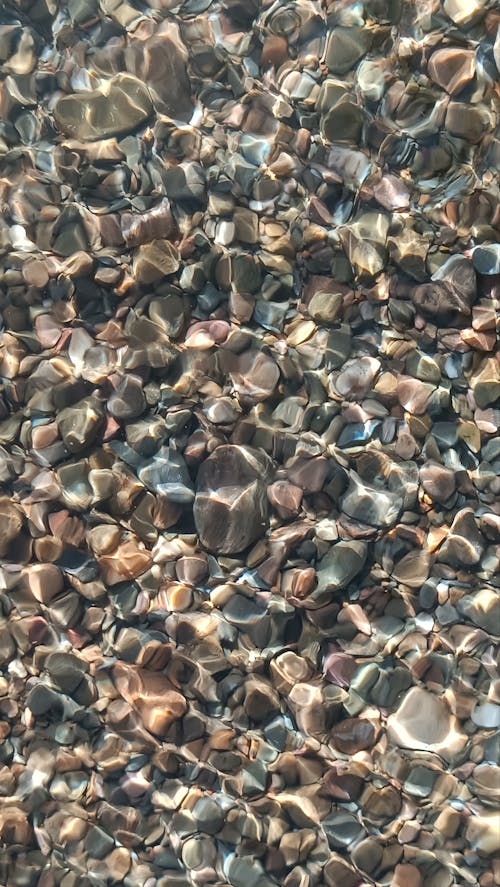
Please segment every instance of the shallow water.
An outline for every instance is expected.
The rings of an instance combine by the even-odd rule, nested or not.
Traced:
[[[330,2],[50,0],[0,2],[0,798],[0,884],[6,887],[206,887],[494,887],[498,882],[498,679],[495,656],[499,632],[500,488],[498,324],[499,292],[498,134],[499,13],[488,0]]]

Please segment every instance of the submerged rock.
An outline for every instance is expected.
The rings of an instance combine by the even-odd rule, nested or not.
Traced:
[[[418,687],[412,687],[407,693],[398,709],[388,720],[388,732],[392,741],[404,748],[433,752],[441,755],[447,760],[453,760],[465,746],[467,739],[465,735],[459,731],[457,720],[452,714],[445,699]]]
[[[317,586],[316,593],[320,595],[328,591],[335,591],[343,588],[355,578],[362,569],[367,558],[368,546],[366,542],[354,541],[340,541],[331,547],[320,562],[317,573]]]
[[[153,109],[150,95],[145,85],[139,79],[128,74],[119,74],[104,82],[98,89],[81,92],[60,98],[54,107],[54,117],[58,128],[68,135],[78,139],[93,141],[132,131],[148,120]]]
[[[403,500],[399,493],[374,487],[362,481],[355,472],[351,472],[349,486],[341,501],[342,511],[351,518],[376,528],[387,528],[395,524],[401,512],[403,505]]]
[[[218,447],[199,469],[193,512],[195,523],[202,545],[211,551],[227,554],[240,552],[265,532],[268,520],[267,480],[270,474],[270,462],[264,454],[248,447],[227,445]]]

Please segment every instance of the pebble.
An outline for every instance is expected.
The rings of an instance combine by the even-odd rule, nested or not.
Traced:
[[[316,595],[324,595],[327,591],[343,588],[351,582],[362,569],[367,556],[367,543],[357,541],[341,541],[331,547],[321,560],[317,572],[318,581]]]
[[[195,523],[202,545],[210,551],[231,554],[239,552],[246,548],[261,535],[268,523],[268,508],[265,481],[270,468],[259,452],[247,447],[228,445],[217,448],[203,464],[198,476],[198,482],[193,511]]]
[[[2,556],[6,556],[8,552],[10,544],[15,540],[21,530],[23,522],[23,512],[9,497],[3,496],[0,499],[1,528],[0,533],[0,552]]]
[[[134,258],[134,273],[141,284],[146,285],[150,284],[174,273],[179,267],[179,259],[178,252],[175,246],[167,240],[158,239],[146,244],[140,245]]]
[[[476,68],[476,58],[475,53],[461,48],[449,47],[435,51],[429,59],[428,70],[432,80],[444,89],[451,95],[461,92],[472,79]]]
[[[436,696],[425,690],[418,687],[412,687],[408,692],[397,712],[390,717],[388,721],[389,736],[399,745],[405,748],[425,751],[436,752],[447,759],[451,759],[463,749],[467,737],[456,729],[453,717],[445,700]]]
[[[127,132],[146,122],[152,112],[152,103],[146,87],[139,79],[128,74],[120,73],[108,80],[99,88],[60,97],[54,108],[54,117],[57,127],[65,134],[83,141],[92,141],[99,140]]]

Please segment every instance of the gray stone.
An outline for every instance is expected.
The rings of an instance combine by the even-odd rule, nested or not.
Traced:
[[[362,569],[366,560],[368,548],[366,541],[341,541],[332,546],[322,559],[317,572],[318,584],[315,594],[321,594],[328,591],[340,589],[349,584]]]
[[[144,83],[131,75],[122,73],[114,76],[101,87],[94,90],[84,91],[60,98],[54,108],[54,117],[56,124],[65,134],[83,141],[99,140],[123,133],[132,131],[147,120],[152,113],[153,107],[149,93]]]
[[[67,449],[70,453],[78,454],[84,451],[89,445],[95,441],[105,424],[104,410],[101,403],[95,398],[89,397],[61,410],[57,418],[57,422],[60,434]]]
[[[228,554],[240,552],[263,534],[267,526],[269,509],[266,486],[270,463],[263,453],[245,446],[224,445],[217,448],[199,469],[196,496],[194,506],[194,520],[202,545],[213,552]]]
[[[355,472],[351,472],[349,487],[341,502],[342,511],[351,518],[365,524],[380,528],[388,528],[394,525],[397,521],[402,509],[403,503],[401,495],[397,492],[389,492],[364,483]]]
[[[164,495],[169,501],[180,504],[190,504],[194,498],[194,491],[187,467],[181,454],[172,447],[163,446],[153,458],[137,471],[139,478],[152,492]]]

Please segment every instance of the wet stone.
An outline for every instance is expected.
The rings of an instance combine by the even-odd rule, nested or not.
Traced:
[[[371,44],[371,32],[366,28],[352,27],[348,28],[338,27],[331,31],[326,51],[326,64],[331,72],[337,74],[346,74],[354,65],[368,50]]]
[[[137,418],[144,411],[146,404],[142,387],[141,380],[137,377],[129,374],[123,376],[107,402],[107,410],[115,419],[126,420]]]
[[[461,315],[468,316],[471,310],[471,301],[466,294],[462,293],[449,283],[436,281],[435,283],[428,283],[418,286],[413,293],[413,300],[416,307],[424,316],[445,323]]]
[[[321,595],[328,591],[342,588],[349,584],[362,569],[366,559],[368,550],[366,543],[357,541],[346,542],[341,541],[331,547],[321,560],[318,569],[318,581],[316,594]]]
[[[160,280],[175,273],[178,269],[180,264],[178,251],[174,245],[168,240],[161,239],[154,240],[147,244],[141,245],[138,249],[134,259],[134,267],[135,273],[138,279],[142,284],[147,285]]]
[[[450,102],[446,115],[446,128],[453,135],[463,139],[467,142],[472,143],[478,143],[487,132],[491,125],[489,114],[486,111],[472,107],[464,107],[462,103],[458,102]]]
[[[143,83],[147,84],[155,104],[159,111],[179,120],[189,120],[192,112],[191,85],[186,68],[187,52],[180,38],[177,25],[172,22],[163,22],[157,32],[144,41],[140,40],[132,41],[126,52],[129,67]]]
[[[361,824],[354,814],[339,812],[331,815],[323,821],[323,827],[325,831],[329,845],[333,849],[337,849],[347,847],[357,839],[359,838],[363,830]]]
[[[499,819],[494,809],[500,725],[495,656],[500,621],[499,412],[498,316],[499,302],[497,83],[500,66],[499,14],[486,0],[366,0],[362,3],[302,0],[67,0],[8,0],[0,18],[0,193],[0,883],[14,887],[87,887],[119,883],[129,887],[361,887],[450,887],[452,883],[495,887]]]
[[[23,521],[23,515],[21,509],[7,497],[1,496],[0,500],[0,553],[4,556],[6,555],[10,544],[20,533]]]
[[[474,75],[476,66],[475,53],[460,48],[448,47],[448,48],[436,50],[430,58],[428,68],[431,78],[451,95],[458,93],[469,83]]]
[[[398,493],[379,489],[363,482],[355,473],[351,473],[350,483],[341,503],[343,512],[349,517],[374,527],[389,527],[396,523],[403,504],[402,499]]]
[[[397,744],[403,747],[418,750],[436,751],[448,759],[462,749],[465,743],[465,736],[458,731],[455,721],[445,700],[417,687],[412,687],[404,699],[397,712],[389,718],[388,725],[389,734]],[[416,710],[419,710],[419,716],[415,717]]]
[[[232,446],[221,446],[203,464],[199,472],[193,512],[196,526],[202,543],[208,550],[228,554],[241,551],[262,534],[268,523],[268,506],[265,483],[269,468],[262,454],[248,447]]]
[[[489,275],[500,274],[500,250],[498,244],[487,244],[489,245],[479,246],[474,249],[472,258],[474,267],[480,274]]]
[[[182,455],[173,448],[164,446],[158,452],[139,469],[138,474],[139,478],[152,492],[162,494],[169,501],[180,504],[189,504],[194,498],[192,483],[188,470]]]
[[[152,112],[151,98],[145,85],[135,77],[127,74],[118,74],[95,90],[81,92],[60,98],[54,109],[55,121],[60,130],[68,135],[81,140],[96,140],[131,131],[148,119]]]
[[[356,718],[352,718],[342,721],[332,729],[332,740],[336,748],[344,754],[351,755],[357,752],[371,747],[375,739],[375,730],[372,724],[366,720]]]
[[[454,472],[446,467],[429,461],[420,471],[420,476],[423,488],[433,499],[442,504],[446,503],[454,493],[456,488],[456,480]]]
[[[66,447],[70,453],[77,454],[81,453],[94,442],[105,426],[105,417],[102,404],[96,398],[88,398],[64,409],[58,415],[57,421],[59,432]]]

